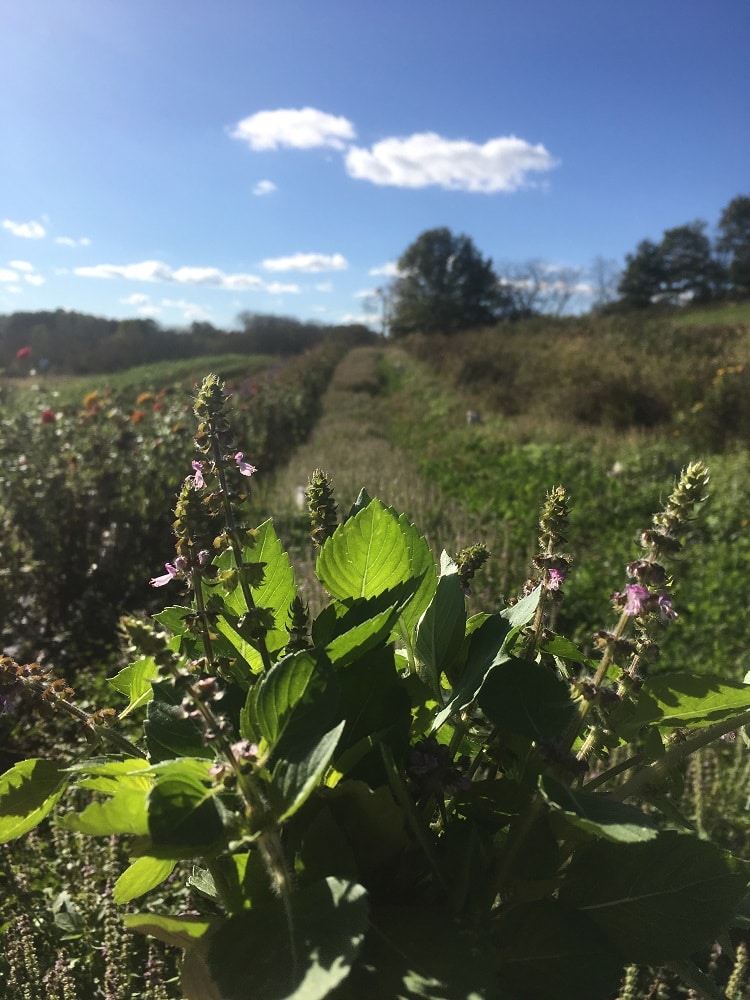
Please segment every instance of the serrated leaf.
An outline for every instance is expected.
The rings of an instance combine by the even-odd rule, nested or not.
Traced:
[[[202,781],[191,762],[176,761],[158,777],[147,798],[148,828],[153,844],[160,848],[174,848],[180,850],[203,850],[215,844],[224,833],[223,823],[215,798],[215,789],[206,783],[207,774],[204,768]]]
[[[180,606],[169,606],[161,612],[153,616],[155,620],[165,627],[173,636],[179,636],[190,632],[187,623],[187,618],[195,614],[195,609],[190,607]]]
[[[346,723],[344,720],[321,737],[314,736],[305,744],[286,750],[284,756],[273,763],[272,778],[274,796],[279,796],[283,809],[277,818],[280,823],[291,817],[304,803],[322,778],[333,756]]]
[[[146,813],[146,793],[141,790],[125,787],[120,789],[106,801],[90,803],[81,813],[70,813],[61,819],[60,823],[68,828],[93,836],[107,836],[115,834],[147,835],[148,825]]]
[[[336,699],[331,666],[324,654],[313,650],[303,650],[285,657],[274,665],[249,692],[246,704],[247,719],[251,731],[260,735],[273,747],[294,724],[296,728],[305,727],[305,720],[313,713],[322,713],[324,718]],[[307,728],[314,730],[314,725],[310,721]]]
[[[635,712],[628,716],[628,725],[639,728],[644,725],[651,724],[667,728],[707,725],[750,709],[750,686],[741,682],[736,682],[704,674],[673,674],[665,673],[655,675],[648,679],[640,694]]]
[[[381,644],[387,640],[396,621],[399,613],[397,607],[392,607],[339,635],[326,645],[325,650],[332,664],[339,669],[353,663],[371,649]]]
[[[446,557],[441,570],[434,595],[419,621],[416,632],[415,649],[418,659],[418,673],[435,695],[440,695],[440,674],[455,661],[465,636],[466,618],[465,599],[456,564]]]
[[[433,555],[426,540],[419,532],[415,525],[409,521],[406,515],[402,514],[397,518],[406,545],[411,572],[411,576],[421,581],[417,590],[406,606],[402,609],[400,617],[400,627],[408,637],[414,632],[417,623],[432,599],[437,585],[437,575]]]
[[[205,745],[201,729],[193,720],[186,718],[181,706],[181,698],[169,685],[159,683],[153,686],[154,698],[149,702],[144,728],[146,743],[151,760],[157,762],[177,757],[189,756],[202,757],[205,753]]]
[[[393,512],[378,500],[374,500],[338,528],[325,542],[319,553],[316,570],[319,580],[332,596],[342,600],[374,597],[408,580],[412,576],[409,557],[409,549],[398,521]]]
[[[172,872],[176,864],[176,860],[168,859],[159,859],[148,855],[144,855],[135,859],[116,881],[113,890],[113,898],[116,904],[123,904],[139,897],[162,883]]]
[[[555,741],[565,732],[575,713],[575,706],[571,700],[568,685],[548,666],[531,661],[510,659],[494,666],[483,684],[477,700],[480,707],[494,725],[513,733],[538,741]]]
[[[513,629],[521,628],[530,622],[533,618],[540,601],[542,589],[540,585],[516,603],[504,609],[501,613],[503,617],[507,619]]]
[[[510,623],[500,614],[485,617],[472,631],[468,643],[467,659],[461,677],[451,693],[448,703],[436,716],[431,727],[434,732],[452,715],[463,710],[475,700],[492,668],[509,657],[503,646],[511,628]]]
[[[271,898],[229,919],[211,939],[208,947],[207,964],[223,1000],[247,1000],[249,985],[253,996],[269,1000],[323,1000],[346,978],[361,947],[368,921],[367,895],[363,887],[351,882],[329,877],[293,892],[291,899],[297,967],[291,967],[289,930],[281,901]]]
[[[553,808],[561,811],[568,823],[593,835],[616,841],[635,842],[654,839],[658,832],[652,819],[636,807],[613,799],[605,793],[581,792],[545,777],[542,783],[543,793]]]
[[[246,549],[242,556],[249,562],[264,562],[264,575],[262,583],[253,589],[253,597],[256,607],[271,609],[275,626],[265,636],[266,646],[272,654],[284,648],[289,638],[287,624],[290,607],[296,594],[294,574],[289,558],[276,534],[272,519],[267,519],[256,529],[255,544],[252,549]],[[248,611],[242,588],[238,586],[224,597],[227,607],[239,617]],[[255,673],[263,668],[263,660],[257,651],[251,646],[243,649],[242,654]],[[217,561],[220,568],[228,568],[234,565],[232,552],[226,551]]]
[[[128,666],[119,671],[114,677],[109,680],[110,685],[129,699],[128,704],[124,710],[119,713],[120,718],[124,718],[134,710],[148,703],[153,698],[153,690],[151,682],[159,677],[158,666],[152,656],[143,656]]]
[[[38,825],[51,811],[62,794],[69,780],[64,768],[50,760],[33,758],[18,763],[0,776],[0,843],[5,843],[26,833]]]
[[[627,844],[601,840],[586,845],[574,854],[559,893],[559,898],[586,913],[621,949],[627,960],[635,963],[656,965],[686,958],[712,940],[730,920],[746,889],[747,865],[730,858],[715,845],[688,834],[666,831],[650,842]]]

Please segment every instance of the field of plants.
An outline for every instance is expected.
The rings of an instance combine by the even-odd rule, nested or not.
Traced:
[[[104,377],[0,384],[0,599],[3,651],[0,660],[0,931],[0,981],[9,1000],[129,997],[136,1000],[396,997],[595,1000],[749,996],[750,763],[744,727],[750,722],[746,613],[750,471],[750,322],[736,306],[723,312],[519,323],[473,334],[352,348],[324,344],[294,360],[233,355],[150,366]]]

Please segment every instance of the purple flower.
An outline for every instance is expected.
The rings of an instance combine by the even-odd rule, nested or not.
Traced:
[[[648,610],[647,606],[652,596],[650,591],[645,587],[639,584],[627,584],[625,590],[626,601],[623,609],[625,614],[635,616],[643,613]]]
[[[666,591],[662,591],[658,596],[657,603],[662,620],[666,622],[677,618],[678,614],[674,609],[672,605],[672,600],[670,595]]]
[[[203,463],[197,460],[190,463],[195,474],[191,477],[194,488],[199,489],[205,487],[205,482],[203,474]]]
[[[554,591],[558,590],[561,586],[565,579],[565,573],[554,567],[548,568],[548,577],[547,588]]]
[[[168,563],[164,563],[167,573],[159,577],[153,578],[149,581],[150,586],[155,587],[161,587],[171,582],[174,578],[183,576],[187,567],[187,560],[183,557],[178,557],[174,564]]]
[[[244,460],[244,453],[240,451],[234,455],[234,459],[241,474],[248,477],[253,475],[258,469]]]

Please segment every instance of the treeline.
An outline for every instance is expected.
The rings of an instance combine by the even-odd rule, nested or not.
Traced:
[[[195,323],[186,330],[163,328],[151,319],[111,320],[78,312],[59,309],[45,312],[21,312],[0,316],[0,369],[7,375],[26,375],[31,370],[61,374],[94,374],[118,371],[129,367],[160,361],[227,353],[290,355],[299,354],[324,341],[344,339],[350,344],[369,342],[373,335],[364,325],[327,326],[286,317],[244,313],[238,317],[240,330],[225,331],[205,322]]]
[[[632,308],[642,308],[656,304],[679,305],[686,302],[702,303],[727,298],[740,299],[750,296],[750,196],[737,196],[725,207],[719,219],[717,236],[713,241],[708,235],[706,222],[698,220],[664,231],[660,243],[644,238],[633,253],[627,255],[618,290],[621,304]]]
[[[646,239],[627,257],[622,271],[616,262],[596,257],[588,275],[583,269],[557,266],[538,261],[496,269],[491,259],[483,257],[469,236],[453,234],[446,226],[424,231],[398,258],[396,279],[374,294],[382,314],[382,330],[397,338],[416,333],[452,333],[540,315],[561,316],[573,296],[590,295],[592,312],[616,312],[660,305],[671,306],[750,297],[750,195],[734,198],[722,211],[715,239],[711,240],[704,221],[696,221],[667,230],[659,243]]]

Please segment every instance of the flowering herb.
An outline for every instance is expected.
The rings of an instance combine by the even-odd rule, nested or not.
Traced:
[[[725,939],[745,906],[747,866],[708,841],[654,821],[655,810],[673,817],[669,778],[693,752],[750,724],[750,686],[672,672],[650,676],[660,632],[673,620],[672,581],[661,568],[687,541],[687,526],[706,492],[708,473],[698,464],[687,467],[667,504],[642,535],[642,558],[627,565],[629,581],[615,599],[616,623],[595,635],[597,660],[552,629],[568,570],[568,493],[555,486],[542,505],[538,551],[524,593],[511,605],[468,617],[464,593],[486,550],[479,546],[437,561],[414,523],[364,492],[340,523],[329,476],[316,472],[308,490],[318,581],[330,600],[312,621],[271,519],[254,527],[246,478],[256,473],[235,438],[225,385],[209,375],[194,400],[196,455],[174,506],[175,557],[151,583],[156,588],[180,578],[188,595],[149,621],[123,624],[134,660],[113,681],[126,704],[89,713],[75,705],[73,692],[38,665],[0,657],[0,703],[7,713],[21,700],[76,721],[92,752],[22,761],[0,776],[0,841],[23,835],[49,816],[71,786],[64,825],[88,835],[129,838],[133,862],[113,886],[117,904],[133,904],[183,865],[190,885],[200,887],[190,915],[160,913],[156,900],[127,908],[126,926],[183,948],[181,993],[188,999],[263,997],[475,996],[573,1000],[616,995],[623,963],[675,966],[692,981],[701,981],[691,956],[705,943]],[[119,723],[145,713],[142,731]],[[610,747],[624,748],[616,763],[609,760]]]

